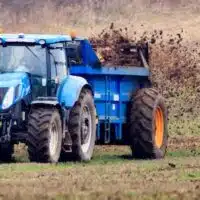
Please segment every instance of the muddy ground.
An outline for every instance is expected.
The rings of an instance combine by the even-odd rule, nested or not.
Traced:
[[[163,161],[150,162],[144,161],[142,162],[125,160],[121,161],[117,159],[103,163],[93,163],[92,165],[84,164],[72,164],[67,167],[63,165],[49,166],[51,165],[26,165],[22,164],[8,165],[0,165],[0,174],[1,178],[0,185],[1,189],[0,191],[1,199],[56,199],[60,200],[69,199],[99,199],[97,200],[112,199],[155,199],[159,200],[166,199],[178,199],[185,200],[194,199],[198,200],[200,196],[199,189],[199,163],[195,157],[184,157],[184,159],[178,158],[170,158]]]
[[[131,199],[156,199],[160,200],[169,199],[178,199],[185,200],[194,199],[198,200],[200,197],[200,175],[199,171],[200,167],[200,158],[199,137],[194,137],[186,138],[178,137],[170,139],[168,152],[164,160],[144,161],[132,160],[130,157],[130,149],[126,146],[96,146],[94,156],[91,162],[87,163],[60,163],[55,165],[28,163],[26,152],[23,150],[22,146],[16,149],[17,158],[16,163],[4,164],[0,164],[0,199],[55,199],[59,200],[70,199],[96,199],[101,200],[108,199],[112,200]]]

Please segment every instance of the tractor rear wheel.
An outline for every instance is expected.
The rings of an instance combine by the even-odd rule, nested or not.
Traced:
[[[129,125],[130,137],[131,144],[130,145],[132,150],[132,154],[134,158],[143,159],[160,159],[164,157],[166,152],[167,146],[168,137],[167,126],[167,110],[165,106],[163,97],[154,89],[150,88],[144,88],[146,89],[141,89],[136,92],[132,99],[132,104],[130,112],[131,112],[130,117]]]
[[[95,144],[96,136],[96,112],[94,104],[94,100],[91,91],[87,89],[84,89],[81,93],[78,100],[75,104],[70,113],[68,127],[72,140],[72,148],[71,159],[77,161],[88,161],[91,159],[93,152]]]
[[[28,129],[28,149],[29,157],[30,161],[37,162],[42,162],[46,163],[48,162],[53,163],[57,163],[60,156],[62,139],[62,125],[59,112],[57,109],[51,108],[33,108],[29,116]]]
[[[11,162],[12,160],[12,155],[14,151],[14,147],[13,144],[9,143],[3,143],[1,144],[0,145],[0,161],[5,162]]]

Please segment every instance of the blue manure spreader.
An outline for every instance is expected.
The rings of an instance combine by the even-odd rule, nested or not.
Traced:
[[[138,45],[132,46],[129,50],[135,55],[137,60],[141,63],[140,66],[103,66],[98,55],[90,43],[87,39],[68,35],[18,34],[0,34],[0,160],[3,162],[8,162],[12,160],[14,144],[23,143],[27,144],[30,162],[38,162],[53,163],[62,162],[70,160],[77,161],[88,161],[92,159],[95,144],[124,144],[129,145],[132,151],[132,157],[138,159],[157,159],[164,158],[166,152],[168,136],[167,129],[167,110],[163,98],[156,89],[152,88],[151,82],[149,78],[150,74],[148,63],[148,45]]]

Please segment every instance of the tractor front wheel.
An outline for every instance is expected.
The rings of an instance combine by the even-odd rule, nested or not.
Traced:
[[[131,112],[130,117],[129,126],[130,130],[130,137],[132,153],[133,157],[140,159],[156,159],[163,158],[165,155],[167,147],[168,136],[167,127],[167,110],[164,101],[163,97],[154,89],[150,88],[144,88],[146,89],[141,89],[136,92],[132,99],[132,104],[130,112]]]
[[[57,109],[53,108],[33,108],[29,116],[28,131],[28,149],[29,157],[30,161],[36,162],[53,163],[57,163],[60,156],[62,140],[62,125],[59,112]]]

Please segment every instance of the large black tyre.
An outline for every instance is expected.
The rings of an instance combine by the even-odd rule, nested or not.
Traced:
[[[96,110],[94,104],[94,100],[91,91],[87,89],[83,89],[80,95],[78,100],[75,104],[70,113],[69,118],[68,128],[72,139],[72,148],[71,159],[77,161],[87,161],[91,160],[95,144],[96,136]]]
[[[132,97],[129,123],[130,141],[130,146],[132,150],[132,154],[134,158],[141,159],[160,159],[164,157],[167,149],[168,136],[167,125],[167,109],[165,105],[163,97],[154,89],[150,88],[144,88],[146,89],[141,89],[136,92]]]
[[[60,156],[62,139],[62,125],[59,112],[57,109],[53,108],[33,108],[30,113],[29,115],[28,128],[28,138],[27,142],[29,157],[30,161],[35,162],[53,163],[57,163]]]
[[[14,148],[13,144],[9,143],[4,143],[0,144],[0,161],[3,162],[7,162],[7,163],[12,161],[12,155],[14,152]]]

